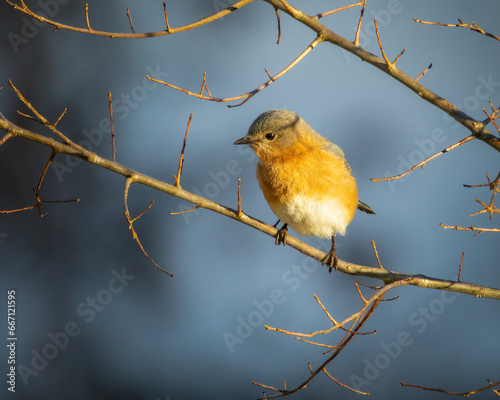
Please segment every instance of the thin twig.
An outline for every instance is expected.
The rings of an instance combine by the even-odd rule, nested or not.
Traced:
[[[278,33],[277,44],[280,44],[281,32],[281,28],[280,19],[279,10],[280,9],[276,8],[275,9],[277,20],[277,25]]]
[[[360,16],[357,27],[355,37],[354,44],[355,46],[359,46],[359,35],[363,18],[366,5],[366,0],[364,0],[362,6],[361,13],[360,11]]]
[[[414,166],[405,172],[401,174],[390,177],[378,178],[370,178],[371,181],[376,182],[396,180],[405,176],[414,170],[419,167],[423,168],[427,162],[441,155],[454,149],[467,142],[476,138],[474,135],[470,135],[456,143],[431,156],[419,163]]]
[[[237,214],[240,218],[243,214],[241,204],[241,180],[239,177],[238,182],[238,190],[237,207]]]
[[[183,141],[180,158],[179,161],[178,170],[176,175],[174,175],[175,181],[175,186],[180,188],[181,187],[180,183],[180,179],[184,162],[184,153],[186,146],[187,135],[188,135],[191,122],[192,121],[193,113],[191,113],[189,117],[185,134]]]
[[[426,69],[422,71],[422,73],[414,80],[418,81],[422,76],[424,76],[427,71],[431,69],[433,64],[431,63]]]
[[[467,397],[473,395],[500,385],[500,381],[495,382],[491,382],[488,380],[488,385],[476,390],[471,391],[467,392],[454,392],[442,389],[434,388],[430,388],[418,385],[409,384],[402,382],[401,385],[404,386],[418,388],[424,390],[432,391],[437,392],[444,393],[449,395],[462,396]]]
[[[374,250],[374,251],[379,268],[384,269],[381,264],[378,253],[374,239],[373,241],[372,239],[371,243]]]
[[[202,93],[195,93],[160,80],[153,78],[148,75],[145,76],[151,80],[185,93],[188,95],[196,97],[203,100],[219,102],[231,102],[244,99],[242,102],[235,105],[228,105],[228,107],[237,107],[242,105],[256,94],[268,86],[285,74],[306,56],[317,45],[324,40],[318,36],[311,43],[303,52],[284,69],[276,75],[271,76],[269,80],[257,88],[247,93],[238,96],[227,98],[216,98],[210,95],[205,97]]]
[[[152,206],[153,202],[137,217],[131,220],[128,205],[128,194],[130,186],[135,180],[134,175],[126,177],[124,191],[124,201],[123,203],[125,211],[124,212],[133,238],[136,242],[140,248],[144,256],[158,269],[171,277],[174,277],[174,275],[169,273],[159,266],[147,253],[142,245],[136,232],[133,226],[133,222],[137,220],[141,216]]]
[[[487,32],[478,27],[476,23],[472,22],[472,24],[467,24],[462,21],[463,20],[458,19],[459,23],[460,24],[449,24],[434,22],[425,21],[414,18],[413,19],[414,21],[419,23],[433,25],[449,27],[460,27],[467,28],[473,31],[484,35],[500,41],[500,37]]]
[[[383,48],[380,37],[378,29],[377,19],[375,17],[374,21],[376,32],[376,34],[378,41],[379,46],[383,57],[388,68],[390,69],[394,66],[393,65],[388,59]]]
[[[458,274],[457,281],[460,281],[461,275],[462,266],[464,257],[465,251],[462,251],[461,260],[459,266],[459,270]]]
[[[111,132],[112,154],[113,162],[115,162],[115,152],[116,154],[115,145],[115,139],[114,132],[113,117],[112,98],[111,92],[109,90],[108,93],[108,97],[109,103],[108,101],[109,108],[110,120]]]
[[[369,395],[371,393],[366,392],[362,392],[342,383],[336,379],[330,374],[327,372],[325,368],[323,368],[323,372],[331,379],[339,385],[346,388],[359,394],[365,395]]]
[[[473,236],[476,236],[484,232],[500,232],[500,229],[496,228],[483,228],[475,227],[472,225],[469,227],[465,227],[457,225],[451,225],[449,226],[442,223],[439,224],[442,228],[447,229],[458,230],[467,231],[471,231],[478,232]]]
[[[391,64],[393,65],[397,64],[396,63],[399,59],[405,52],[406,50],[406,46],[394,60]]]
[[[318,19],[320,19],[326,16],[331,15],[340,11],[342,11],[355,7],[360,6],[364,6],[364,5],[366,2],[366,0],[361,0],[359,2],[342,7],[340,7],[336,9],[322,13],[316,15],[315,17]]]
[[[167,9],[166,8],[166,2],[163,2],[163,6],[165,18],[166,28],[167,33],[170,33],[171,31],[171,29],[169,25]]]
[[[127,15],[129,20],[130,26],[132,33],[134,33],[135,35],[136,32],[134,28],[134,27],[131,16],[129,8],[127,8],[126,11],[126,15]]]
[[[89,18],[89,10],[88,3],[85,3],[85,12],[86,22],[88,30],[88,31],[92,31],[94,30],[90,27]]]

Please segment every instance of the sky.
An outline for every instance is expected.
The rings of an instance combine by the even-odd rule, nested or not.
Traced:
[[[193,113],[184,159],[181,187],[235,209],[240,178],[243,212],[272,225],[276,220],[259,189],[255,174],[256,157],[247,148],[233,145],[261,112],[271,109],[295,110],[312,128],[342,148],[356,178],[360,198],[378,214],[357,213],[345,236],[336,238],[339,259],[376,267],[371,241],[375,241],[382,265],[388,270],[455,280],[463,251],[461,281],[500,288],[498,237],[493,233],[477,234],[442,229],[439,224],[498,228],[498,216],[489,221],[486,214],[467,217],[481,209],[475,198],[488,203],[492,193],[486,188],[466,188],[462,185],[484,184],[499,173],[498,152],[475,140],[439,157],[400,180],[376,183],[369,180],[397,174],[470,134],[467,130],[392,78],[330,43],[322,43],[289,72],[240,107],[228,108],[226,103],[207,102],[145,79],[146,74],[198,93],[206,71],[208,88],[214,97],[233,97],[254,89],[284,68],[316,37],[309,29],[281,12],[281,41],[277,44],[276,14],[271,6],[259,0],[209,25],[170,36],[145,39],[111,39],[46,27],[0,2],[0,112],[14,123],[49,136],[50,131],[16,113],[27,111],[8,84],[9,79],[45,118],[54,121],[68,108],[58,127],[66,136],[108,159],[112,154],[109,126],[108,92],[112,92],[117,163],[173,184],[189,114]],[[2,334],[7,335],[7,297],[12,290],[16,304],[16,392],[7,398],[212,399],[256,399],[264,392],[251,381],[275,387],[296,387],[326,359],[323,349],[265,329],[264,325],[306,333],[332,326],[312,295],[316,295],[334,318],[341,321],[362,307],[353,277],[326,268],[289,247],[275,246],[271,237],[206,209],[170,216],[193,206],[179,199],[140,185],[131,185],[128,204],[133,217],[155,202],[134,226],[147,253],[175,278],[158,271],[143,255],[130,234],[123,212],[124,177],[60,154],[43,180],[41,199],[80,201],[43,204],[44,219],[35,210],[0,215],[0,287],[3,298]],[[363,329],[377,333],[356,337],[326,370],[342,383],[370,393],[370,398],[439,399],[444,395],[400,386],[401,382],[460,392],[474,390],[500,378],[498,335],[500,324],[498,302],[466,295],[405,286],[389,292],[399,299],[381,304]],[[432,62],[432,66],[419,82],[478,120],[486,118],[481,108],[500,103],[499,42],[466,29],[421,25],[411,18],[449,23],[474,21],[484,30],[498,35],[498,2],[368,0],[359,44],[376,55],[381,55],[372,27],[376,17],[386,55],[392,60],[406,47],[396,66],[415,78]],[[34,203],[33,191],[50,150],[17,137],[0,146],[0,210],[28,207]],[[162,1],[123,2],[88,1],[90,24],[96,30],[129,32],[128,7],[137,33],[165,29]],[[167,1],[170,27],[194,22],[229,5],[229,1],[189,1]],[[26,3],[57,21],[85,28],[85,1],[53,0]],[[360,396],[321,374],[292,399],[356,399]],[[329,29],[353,41],[359,15],[359,7],[321,19]],[[297,0],[289,3],[312,16],[349,3]],[[8,374],[10,347],[0,349],[0,371]],[[313,246],[328,251],[329,239],[298,237]],[[334,345],[343,338],[339,331],[318,340]],[[361,282],[375,286],[378,281],[360,277]],[[483,392],[476,399],[491,398],[491,392]]]

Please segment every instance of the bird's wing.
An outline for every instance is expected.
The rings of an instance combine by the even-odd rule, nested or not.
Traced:
[[[344,153],[339,146],[325,139],[325,140],[321,148],[321,149],[326,151],[334,155],[339,158],[343,161],[346,168],[350,171],[351,171],[351,167],[349,165],[347,161]]]

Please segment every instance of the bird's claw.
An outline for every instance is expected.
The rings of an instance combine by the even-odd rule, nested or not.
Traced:
[[[278,231],[275,236],[275,244],[278,245],[283,244],[285,246],[288,235],[288,229],[287,224],[284,224]]]

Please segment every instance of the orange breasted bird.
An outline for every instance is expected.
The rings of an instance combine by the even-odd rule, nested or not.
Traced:
[[[275,226],[282,220],[284,224],[276,236],[276,244],[285,244],[288,229],[288,225],[301,235],[332,239],[332,248],[322,263],[336,269],[338,263],[335,246],[335,234],[345,235],[347,225],[352,221],[357,208],[369,214],[375,214],[369,206],[358,200],[357,186],[343,152],[339,147],[317,133],[301,118],[295,112],[284,110],[271,110],[261,114],[251,125],[246,136],[234,142],[235,145],[249,144],[259,158],[256,174],[261,189],[271,209],[279,219]]]

